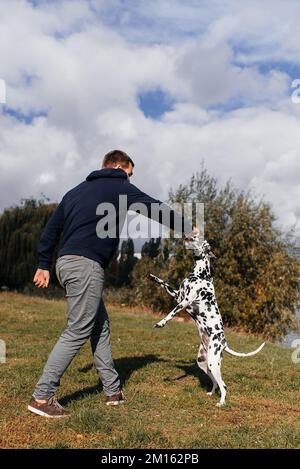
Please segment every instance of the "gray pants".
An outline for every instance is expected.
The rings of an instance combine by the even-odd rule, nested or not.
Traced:
[[[44,368],[43,373],[37,384],[33,395],[36,399],[47,400],[54,395],[59,386],[61,377],[75,356],[88,339],[90,339],[95,366],[103,385],[103,391],[108,396],[115,394],[120,390],[120,382],[118,374],[115,370],[110,347],[110,333],[108,316],[102,298],[104,279],[104,271],[100,264],[83,256],[66,255],[59,258],[56,263],[56,273],[60,283],[66,291],[68,307],[68,316],[67,327],[60,337],[53,349]]]

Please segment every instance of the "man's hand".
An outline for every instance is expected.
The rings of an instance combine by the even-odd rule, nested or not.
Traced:
[[[192,236],[195,237],[199,237],[200,233],[200,230],[195,226],[193,226]]]
[[[200,235],[200,230],[195,226],[193,226],[193,228],[192,232],[187,235],[186,234],[186,239],[189,240],[198,239]]]
[[[34,277],[33,282],[38,288],[47,288],[49,284],[50,278],[50,273],[48,270],[38,269],[37,270]]]

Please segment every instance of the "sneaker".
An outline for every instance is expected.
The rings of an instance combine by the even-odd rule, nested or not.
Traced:
[[[111,396],[107,396],[106,399],[106,405],[109,406],[113,406],[118,405],[122,403],[124,403],[125,400],[124,395],[122,391],[120,391],[120,392],[116,394]]]
[[[53,396],[45,403],[40,403],[36,401],[34,397],[32,397],[29,403],[28,408],[29,411],[41,416],[51,418],[60,418],[68,416],[68,414],[58,402],[54,396]]]

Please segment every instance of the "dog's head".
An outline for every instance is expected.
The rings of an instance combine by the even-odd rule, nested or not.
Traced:
[[[208,242],[205,240],[204,241],[200,240],[199,235],[194,235],[196,236],[187,237],[185,241],[185,248],[193,250],[194,255],[195,257],[199,257],[206,258],[204,257],[216,258],[216,257],[212,251],[210,246]]]

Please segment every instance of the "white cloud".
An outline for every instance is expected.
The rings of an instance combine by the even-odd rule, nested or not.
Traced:
[[[229,45],[225,43],[220,45],[212,47],[204,46],[201,44],[192,44],[191,46],[185,47],[176,64],[177,72],[186,85],[186,94],[190,101],[195,102],[203,106],[209,106],[213,104],[224,103],[233,98],[242,100],[244,103],[256,104],[260,102],[267,102],[270,104],[275,104],[286,95],[289,89],[289,77],[284,73],[276,71],[272,71],[267,75],[263,75],[254,67],[241,68],[233,64],[233,52]]]
[[[40,186],[55,182],[56,181],[56,177],[54,173],[52,172],[46,172],[39,174],[34,183],[35,184]]]
[[[0,138],[1,144],[0,157],[1,204],[2,208],[18,203],[21,198],[33,196],[39,197],[42,191],[54,200],[59,200],[70,183],[79,183],[81,178],[80,165],[70,171],[70,156],[72,151],[74,158],[83,159],[79,156],[77,144],[72,134],[49,125],[45,118],[39,118],[34,121],[34,125],[26,125],[11,118],[1,116],[0,121]]]
[[[0,79],[0,104],[4,104],[6,101],[6,85],[4,80],[2,79]]]
[[[299,190],[296,176],[299,164],[299,132],[300,106],[290,102],[290,78],[284,70],[271,70],[266,74],[260,73],[257,61],[290,59],[297,65],[299,58],[298,23],[300,4],[292,0],[283,3],[278,0],[248,3],[225,0],[183,2],[172,0],[122,2],[118,0],[107,1],[42,2],[37,8],[24,0],[0,1],[0,76],[7,82],[7,106],[27,113],[44,110],[49,116],[34,119],[29,126],[9,116],[0,115],[0,165],[1,209],[25,197],[42,193],[57,200],[71,187],[85,178],[88,172],[99,166],[102,155],[113,148],[122,148],[130,153],[136,161],[136,170],[133,182],[153,195],[166,199],[169,188],[187,180],[193,172],[199,170],[202,158],[210,171],[223,183],[229,178],[241,189],[252,187],[270,201],[284,226],[295,222],[299,214]],[[159,88],[175,98],[174,109],[157,121],[145,118],[138,106],[137,96],[140,92]],[[235,110],[225,109],[232,103],[238,108],[240,102],[245,106]],[[212,108],[219,104],[225,105],[223,111]]]

